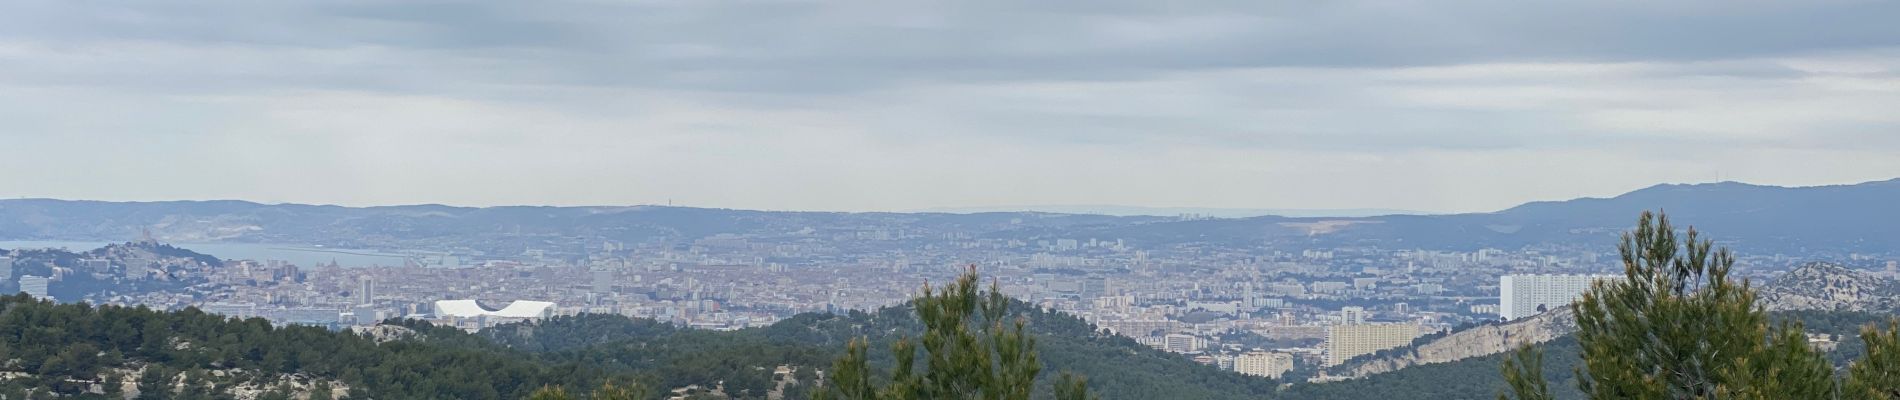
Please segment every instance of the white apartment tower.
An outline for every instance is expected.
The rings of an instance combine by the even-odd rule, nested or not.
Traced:
[[[1341,309],[1341,323],[1349,325],[1362,324],[1366,322],[1367,318],[1367,312],[1364,307],[1352,306],[1348,306]]]
[[[1620,280],[1624,277],[1617,275],[1563,275],[1540,274],[1536,275],[1506,275],[1500,278],[1500,315],[1508,321],[1539,314],[1540,307],[1546,311],[1566,306],[1577,300],[1590,289],[1593,283],[1602,280]]]
[[[1242,374],[1277,379],[1293,368],[1294,359],[1292,354],[1275,352],[1254,351],[1238,356],[1234,361],[1234,371]]]
[[[1205,339],[1196,336],[1183,334],[1168,334],[1163,337],[1162,344],[1164,351],[1179,353],[1190,353],[1199,351],[1206,346]]]
[[[362,276],[360,279],[360,286],[357,294],[358,298],[358,304],[365,305],[373,304],[375,299],[375,285],[373,277],[369,276]]]
[[[1364,325],[1338,325],[1328,329],[1326,343],[1326,367],[1337,366],[1354,357],[1375,353],[1379,351],[1408,345],[1419,336],[1419,326],[1411,324],[1366,324]]]
[[[599,294],[607,294],[612,293],[614,280],[614,271],[610,270],[591,270],[592,286],[592,292]]]
[[[30,276],[21,276],[19,280],[19,284],[21,291],[37,299],[50,299],[49,293],[50,277]]]

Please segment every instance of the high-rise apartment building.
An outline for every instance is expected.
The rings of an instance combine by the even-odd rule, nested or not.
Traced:
[[[1369,325],[1340,325],[1329,328],[1327,334],[1327,343],[1326,363],[1328,367],[1340,365],[1351,358],[1393,348],[1409,345],[1419,334],[1419,326],[1411,324],[1373,324]]]
[[[373,304],[375,297],[375,286],[373,277],[369,276],[363,276],[360,280],[360,286],[357,295],[359,304]]]
[[[13,276],[13,266],[14,262],[11,257],[0,257],[0,281],[11,280]]]
[[[1234,361],[1234,370],[1242,374],[1256,376],[1267,377],[1277,379],[1293,368],[1294,359],[1292,354],[1273,352],[1255,351],[1238,356]]]
[[[37,299],[52,299],[49,295],[50,277],[30,276],[21,276],[19,282],[21,291]]]
[[[1500,315],[1508,321],[1538,314],[1542,312],[1568,305],[1577,300],[1590,289],[1593,283],[1600,280],[1622,280],[1623,276],[1613,275],[1560,275],[1540,274],[1538,275],[1504,275],[1500,281]]]
[[[1182,353],[1189,353],[1199,351],[1205,346],[1205,340],[1197,336],[1182,334],[1169,334],[1164,336],[1163,341],[1163,350],[1171,352]]]
[[[614,276],[614,271],[610,270],[591,270],[592,286],[592,292],[599,294],[607,294],[613,292]]]
[[[86,260],[81,260],[82,268],[89,272],[102,274],[109,272],[111,265],[110,260],[104,259],[88,259]]]
[[[1350,325],[1359,324],[1363,324],[1367,319],[1367,312],[1365,308],[1356,306],[1349,306],[1341,308],[1341,313],[1342,323]]]

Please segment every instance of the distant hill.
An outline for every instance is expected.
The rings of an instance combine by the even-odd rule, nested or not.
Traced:
[[[1358,245],[1392,248],[1467,250],[1487,247],[1508,249],[1547,243],[1611,243],[1644,210],[1665,210],[1669,216],[1725,240],[1723,244],[1757,253],[1787,253],[1844,252],[1887,253],[1900,252],[1900,206],[1900,179],[1851,185],[1804,187],[1775,187],[1730,182],[1686,185],[1659,185],[1614,197],[1531,203],[1493,213],[1441,215],[1404,215],[1358,218],[1303,218],[1263,217],[1226,220],[1167,222],[1135,226],[1105,227],[1103,234],[1125,235],[1149,242],[1219,241],[1234,244],[1277,242],[1321,246]]]
[[[1900,224],[1879,222],[1900,220],[1900,179],[1859,184],[1794,188],[1754,185],[1733,182],[1687,185],[1659,185],[1608,199],[1582,199],[1563,202],[1531,203],[1494,214],[1493,218],[1479,220],[1490,225],[1511,226],[1537,233],[1556,235],[1594,232],[1626,226],[1641,210],[1666,210],[1671,218],[1692,223],[1700,229],[1734,241],[1754,251],[1816,249],[1851,250],[1891,250],[1900,234]]]
[[[1806,187],[1780,187],[1732,183],[1660,185],[1614,197],[1531,203],[1494,213],[1336,217],[1296,217],[1278,216],[1182,221],[1175,217],[1098,215],[1039,212],[949,213],[856,213],[759,211],[648,206],[616,207],[458,207],[435,205],[364,207],[255,203],[239,201],[106,202],[39,199],[0,200],[0,239],[123,240],[148,229],[163,240],[175,242],[262,242],[374,248],[452,243],[503,252],[543,244],[550,238],[580,238],[643,242],[658,239],[691,240],[719,234],[789,235],[799,231],[822,236],[881,229],[900,230],[935,237],[951,234],[993,238],[1116,238],[1147,245],[1194,243],[1257,248],[1263,245],[1308,248],[1318,246],[1375,246],[1380,248],[1466,250],[1489,247],[1510,249],[1542,244],[1609,243],[1644,210],[1666,210],[1669,215],[1730,242],[1725,243],[1757,253],[1900,253],[1900,191],[1900,179],[1849,185]]]
[[[919,210],[923,212],[966,213],[1004,212],[1036,212],[1070,214],[1085,214],[1119,216],[1174,216],[1191,215],[1215,218],[1242,218],[1268,216],[1301,217],[1366,217],[1392,215],[1408,215],[1431,214],[1426,212],[1391,209],[1264,209],[1242,208],[1176,207],[1156,207],[1113,205],[1033,205],[1029,206],[963,207],[948,207]]]
[[[109,244],[101,248],[80,252],[74,252],[62,249],[24,249],[0,250],[0,254],[14,259],[14,270],[11,278],[0,281],[0,292],[13,293],[19,291],[18,276],[61,276],[49,285],[48,294],[63,301],[79,301],[89,296],[111,296],[156,291],[180,292],[194,285],[205,283],[203,275],[207,270],[223,267],[223,262],[215,257],[157,242],[128,242]]]
[[[976,214],[789,212],[650,206],[606,207],[458,207],[435,205],[365,207],[289,204],[265,204],[237,201],[108,202],[41,199],[0,200],[0,240],[124,240],[147,231],[168,242],[239,242],[308,244],[350,248],[380,248],[450,243],[504,251],[545,244],[546,239],[582,237],[638,243],[655,239],[690,240],[721,234],[785,235],[810,229],[816,235],[849,234],[863,230],[884,229],[939,233],[985,234],[1031,228],[1065,229],[1070,227],[1105,224],[1132,224],[1173,219],[1158,217],[1122,217],[1021,212]]]

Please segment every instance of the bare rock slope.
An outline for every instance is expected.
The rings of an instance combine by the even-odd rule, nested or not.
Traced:
[[[1846,268],[1838,265],[1825,263],[1813,263],[1794,270],[1775,279],[1768,284],[1761,287],[1759,300],[1765,308],[1771,311],[1810,310],[1839,311],[1891,311],[1900,306],[1900,281],[1878,274]]]
[[[1399,352],[1392,356],[1362,361],[1350,365],[1347,376],[1361,377],[1394,371],[1412,366],[1451,362],[1510,351],[1524,344],[1542,343],[1576,332],[1575,317],[1566,307],[1530,317],[1504,323],[1479,326],[1449,334],[1445,336]]]

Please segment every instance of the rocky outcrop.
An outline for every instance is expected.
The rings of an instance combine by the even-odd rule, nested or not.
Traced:
[[[1759,288],[1759,303],[1769,311],[1812,310],[1835,311],[1889,311],[1900,309],[1900,280],[1873,273],[1849,269],[1838,265],[1826,263],[1812,263],[1789,272]]]
[[[359,326],[351,327],[351,330],[357,335],[368,338],[379,343],[416,338],[419,334],[415,331],[406,327],[394,325],[384,325],[380,324],[373,326]]]
[[[1511,351],[1524,344],[1543,343],[1576,331],[1575,317],[1567,307],[1553,311],[1507,323],[1484,325],[1452,333],[1388,357],[1362,361],[1348,367],[1347,376],[1360,377],[1394,371],[1412,366],[1450,362]]]

